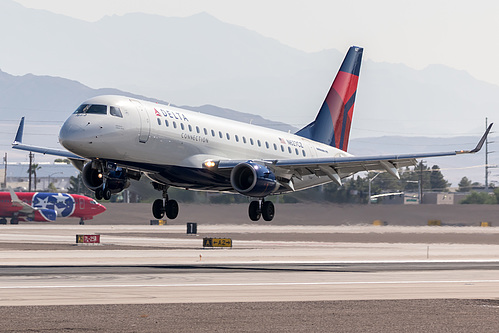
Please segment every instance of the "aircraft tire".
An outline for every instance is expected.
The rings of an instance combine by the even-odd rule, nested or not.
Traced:
[[[249,206],[248,212],[249,214],[250,219],[253,221],[257,221],[260,219],[261,215],[260,209],[260,205],[259,201],[252,201]]]
[[[158,199],[154,201],[152,208],[152,212],[154,217],[158,219],[162,219],[164,215],[164,211],[165,211],[163,204],[163,200],[162,199]]]
[[[99,188],[95,190],[95,198],[98,200],[102,200],[103,198],[103,192],[102,188]]]
[[[262,216],[265,221],[272,221],[274,217],[275,213],[275,209],[274,204],[270,201],[264,201],[262,205]]]
[[[103,190],[103,198],[106,200],[110,200],[111,196],[111,192],[110,189],[106,188],[107,189]]]
[[[179,207],[177,201],[173,200],[168,200],[165,207],[166,215],[169,219],[175,219],[178,215],[179,211]]]
[[[10,224],[19,224],[19,220],[16,218],[12,218]]]
[[[3,218],[0,219],[0,224],[7,224],[7,219]]]

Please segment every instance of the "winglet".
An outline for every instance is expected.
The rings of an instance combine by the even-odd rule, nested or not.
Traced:
[[[9,190],[11,198],[11,202],[15,204],[18,203],[22,202],[21,201],[17,195],[11,187],[9,185]]]
[[[15,138],[14,143],[22,143],[22,140],[24,128],[24,121],[25,117],[22,117],[20,121],[20,122]]]
[[[456,154],[475,153],[479,152],[485,142],[493,124],[492,122],[488,127],[483,135],[475,148],[471,150],[466,150],[456,151]]]

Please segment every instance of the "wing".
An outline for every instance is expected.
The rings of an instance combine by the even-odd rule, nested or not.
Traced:
[[[417,165],[417,159],[423,158],[449,156],[464,154],[470,154],[478,152],[482,147],[493,124],[491,123],[474,149],[432,153],[423,153],[392,155],[360,156],[321,158],[293,159],[275,160],[254,160],[261,163],[274,172],[276,176],[290,181],[294,177],[300,179],[305,175],[327,176],[332,180],[340,184],[342,178],[347,177],[355,173],[363,171],[386,171],[399,179],[398,169],[403,167]],[[212,166],[220,169],[233,168],[238,164],[245,161],[221,160],[219,161],[210,161]],[[205,167],[209,168],[208,162],[206,162]],[[292,186],[291,181],[288,185]]]
[[[86,159],[78,155],[72,153],[66,150],[42,147],[32,145],[22,144],[22,140],[24,128],[24,117],[22,117],[18,128],[14,142],[12,144],[12,148],[22,150],[51,155],[59,156],[71,159],[72,160],[84,160]]]

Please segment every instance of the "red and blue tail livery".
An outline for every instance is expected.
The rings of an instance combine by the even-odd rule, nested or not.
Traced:
[[[80,218],[80,225],[85,220],[91,219],[96,215],[104,212],[106,208],[91,198],[82,195],[62,193],[24,192],[15,193],[12,189],[10,192],[0,192],[0,224],[7,224],[6,218],[11,218],[11,224],[16,224],[20,221],[35,221],[48,222],[55,221],[57,217],[76,217]]]
[[[297,135],[329,145],[347,152],[347,150],[354,106],[363,50],[361,47],[351,46],[348,52],[315,120],[311,123],[296,133]]]

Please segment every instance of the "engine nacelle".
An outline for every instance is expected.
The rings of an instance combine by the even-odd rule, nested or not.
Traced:
[[[103,186],[104,177],[100,169],[93,168],[92,162],[88,162],[83,168],[82,173],[82,180],[85,186],[89,189],[93,191],[97,190]],[[112,170],[108,171],[106,185],[111,191],[111,193],[118,193],[122,191],[130,185],[126,172],[120,168],[116,168],[116,170]]]
[[[89,189],[94,191],[99,188],[102,187],[103,181],[103,175],[101,171],[101,170],[93,168],[92,166],[92,162],[88,162],[83,168],[82,173],[81,171],[82,176],[82,180],[85,186]]]
[[[232,187],[238,192],[247,196],[259,198],[264,197],[272,193],[278,189],[279,185],[273,172],[264,166],[250,161],[242,163],[235,166],[230,175],[231,183]]]

